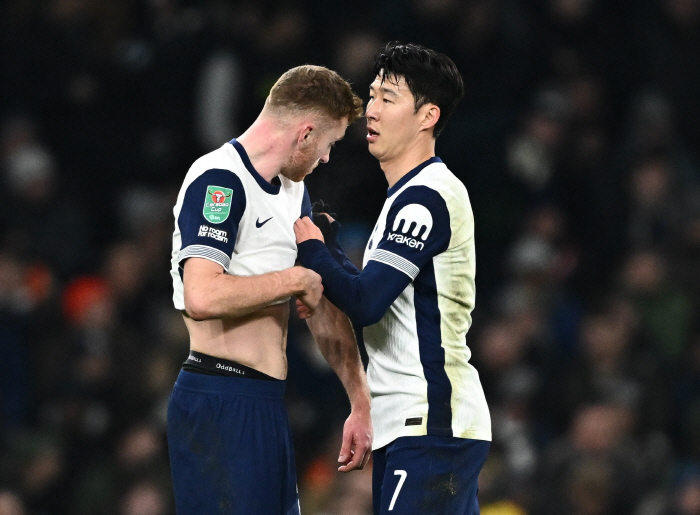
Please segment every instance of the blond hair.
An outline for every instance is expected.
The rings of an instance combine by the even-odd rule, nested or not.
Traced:
[[[302,65],[291,69],[284,73],[272,87],[265,106],[273,113],[285,113],[312,112],[324,115],[334,120],[340,120],[347,117],[349,124],[353,123],[363,112],[362,101],[352,90],[348,82],[335,72],[322,66]]]

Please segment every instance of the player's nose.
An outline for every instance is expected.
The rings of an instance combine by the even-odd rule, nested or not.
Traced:
[[[373,104],[368,104],[368,105],[365,112],[365,116],[367,119],[376,120],[378,116],[378,108],[375,107],[376,103],[371,103]]]

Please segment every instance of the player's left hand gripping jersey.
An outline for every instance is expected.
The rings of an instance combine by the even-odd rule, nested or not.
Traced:
[[[241,144],[235,139],[194,162],[186,176],[174,208],[175,225],[171,263],[171,272],[174,290],[173,299],[176,309],[184,310],[182,262],[189,257],[203,258],[220,264],[227,274],[248,276],[286,269],[294,266],[298,254],[293,226],[297,218],[310,215],[311,207],[303,182],[295,183],[280,175],[280,185],[274,185],[265,181],[254,168]]]

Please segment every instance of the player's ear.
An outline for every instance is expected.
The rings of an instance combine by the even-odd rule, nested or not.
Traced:
[[[419,111],[422,111],[422,115],[421,128],[426,130],[433,128],[439,119],[440,115],[440,109],[436,104],[429,103],[422,106]]]
[[[306,123],[301,126],[299,130],[298,135],[297,145],[301,146],[309,143],[312,137],[312,135],[316,130],[316,126],[312,123]]]

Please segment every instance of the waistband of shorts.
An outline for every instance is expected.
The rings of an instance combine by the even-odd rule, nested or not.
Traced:
[[[183,364],[183,369],[193,372],[198,372],[211,375],[220,375],[234,377],[241,377],[274,381],[280,380],[262,372],[237,362],[221,358],[190,350],[188,358]]]
[[[192,391],[196,391],[204,393],[235,394],[264,397],[283,398],[286,386],[286,380],[274,381],[255,379],[201,374],[180,370],[175,386]]]

